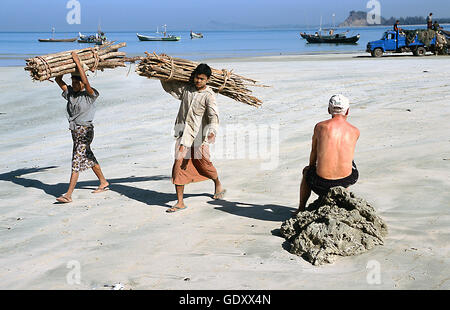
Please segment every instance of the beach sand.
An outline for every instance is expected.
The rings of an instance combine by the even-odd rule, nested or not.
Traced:
[[[265,102],[259,110],[218,95],[221,126],[218,142],[227,140],[239,126],[264,130],[273,124],[272,147],[269,160],[262,145],[255,156],[215,150],[214,162],[227,193],[223,201],[212,200],[213,182],[207,181],[186,186],[185,199],[188,209],[172,214],[164,212],[177,201],[171,179],[174,141],[172,131],[179,103],[163,91],[159,82],[135,75],[133,67],[90,74],[91,85],[100,91],[95,122],[95,136],[92,148],[111,186],[107,193],[91,194],[98,182],[92,171],[82,172],[71,204],[54,204],[56,197],[66,192],[69,179],[72,142],[65,114],[65,102],[56,83],[33,83],[27,72],[18,67],[0,68],[0,289],[102,289],[119,282],[129,289],[450,289],[450,106],[449,57],[428,56],[420,58],[396,56],[373,59],[364,54],[337,54],[208,60],[211,67],[233,69],[238,74],[257,79],[272,88],[253,88],[254,93]],[[385,244],[359,256],[339,258],[333,265],[314,266],[289,252],[285,241],[279,234],[280,225],[297,209],[301,171],[308,162],[313,128],[316,123],[328,118],[327,100],[335,93],[342,93],[352,100],[349,121],[361,130],[355,156],[361,178],[350,190],[371,203],[388,225],[389,231]],[[79,272],[80,283],[72,282],[74,272]]]

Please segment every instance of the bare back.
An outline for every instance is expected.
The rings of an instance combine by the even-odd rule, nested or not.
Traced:
[[[352,173],[352,163],[354,156],[355,147],[360,134],[358,129],[346,121],[346,117],[338,115],[331,119],[317,124],[314,131],[313,142],[313,148],[310,160],[310,164],[316,163],[316,171],[319,176],[326,179],[334,180],[344,178],[348,176]]]

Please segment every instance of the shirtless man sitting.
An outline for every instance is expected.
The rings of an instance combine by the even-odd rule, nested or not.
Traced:
[[[333,95],[329,102],[328,112],[332,115],[331,119],[320,122],[315,126],[312,141],[312,147],[310,157],[309,166],[306,166],[303,171],[303,176],[300,188],[300,198],[299,207],[295,214],[304,211],[312,189],[318,196],[324,196],[330,188],[337,186],[342,186],[346,188],[356,183],[359,175],[355,164],[353,160],[356,143],[360,134],[359,130],[348,122],[347,118],[349,111],[349,99],[342,95]]]

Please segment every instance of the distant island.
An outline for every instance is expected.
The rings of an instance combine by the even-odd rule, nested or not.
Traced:
[[[339,24],[339,27],[351,27],[372,26],[376,26],[378,25],[368,24],[367,21],[367,12],[363,11],[351,11],[349,16],[343,23]],[[413,17],[401,17],[399,18],[395,17],[391,17],[388,19],[381,17],[381,25],[393,25],[398,19],[401,25],[419,25],[426,24],[426,16],[417,16]],[[440,18],[436,19],[432,19],[441,24],[450,23],[450,18]]]

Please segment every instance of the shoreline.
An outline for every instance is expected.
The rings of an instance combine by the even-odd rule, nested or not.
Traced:
[[[352,45],[342,44],[309,44],[301,38],[299,32],[305,31],[309,33],[314,30],[299,29],[293,30],[279,30],[280,34],[269,31],[255,31],[255,34],[248,34],[244,31],[237,31],[235,35],[230,31],[218,31],[219,34],[213,35],[213,32],[204,39],[200,40],[190,40],[187,36],[177,43],[158,44],[158,42],[150,44],[137,40],[134,33],[125,32],[118,34],[111,33],[111,37],[115,37],[117,42],[126,42],[128,46],[122,49],[129,57],[144,56],[144,51],[160,51],[179,58],[189,59],[195,61],[201,59],[226,59],[231,61],[243,58],[247,59],[264,57],[318,55],[365,53],[366,45],[369,41],[378,40],[386,27],[371,26],[360,28],[347,29],[351,32],[359,32],[361,37],[357,44]],[[19,45],[10,39],[12,35],[4,34],[0,39],[5,44],[0,53],[0,67],[16,67],[24,65],[26,58],[49,54],[58,51],[93,47],[93,45],[56,43],[52,46],[47,43],[37,43],[36,36],[29,33],[23,36],[25,41]]]
[[[344,56],[346,55],[371,54],[360,51],[318,51],[316,52],[295,53],[291,53],[281,54],[271,53],[264,55],[260,55],[246,56],[244,55],[224,57],[208,56],[202,58],[202,60],[215,61],[225,61],[227,60],[231,62],[247,61],[252,60],[257,61],[263,58],[283,58],[281,57],[291,58],[307,56],[326,56],[339,55]],[[17,59],[15,60],[23,59],[24,63],[23,65],[0,65],[0,68],[15,68],[26,67],[25,59],[27,59],[20,56],[5,57],[0,54],[0,63],[2,59]],[[143,54],[131,53],[126,55],[129,57],[146,56]],[[25,55],[29,58],[36,57],[42,55]],[[179,58],[190,59],[187,57],[176,57]]]
[[[211,57],[206,56],[200,60],[193,60],[199,62],[211,61],[212,62],[220,62],[224,63],[228,62],[235,63],[246,62],[289,61],[295,61],[321,60],[325,61],[330,60],[346,59],[350,60],[355,58],[366,59],[364,58],[377,60],[370,55],[370,53],[357,51],[353,52],[344,51],[342,52],[337,51],[335,52],[315,52],[301,53],[281,54],[283,55],[276,54],[249,56]],[[400,59],[405,58],[418,58],[410,53],[388,53],[379,59],[394,58]],[[450,55],[443,55],[435,56],[431,54],[428,54],[420,58],[435,58],[440,59],[449,57]],[[26,64],[22,65],[0,66],[0,68],[24,68]],[[126,57],[131,57],[142,56],[141,54],[130,54]],[[127,67],[130,65],[128,62]]]

